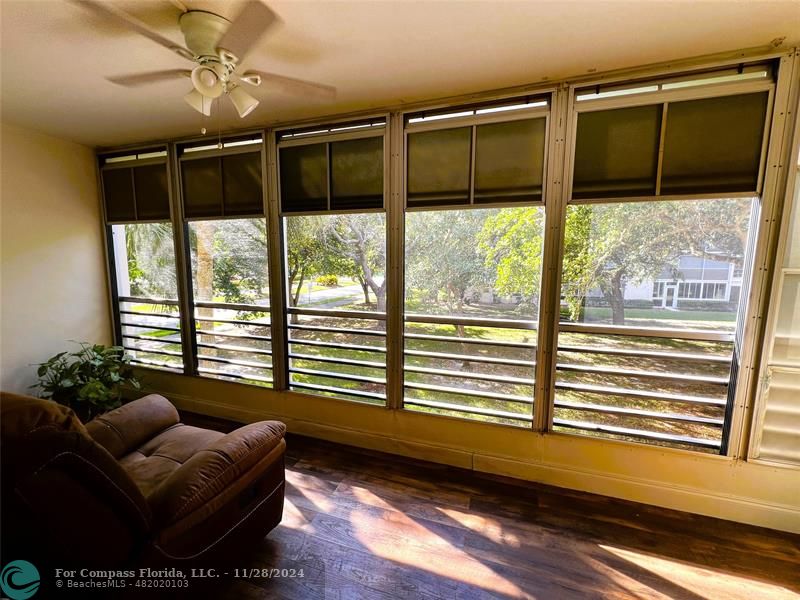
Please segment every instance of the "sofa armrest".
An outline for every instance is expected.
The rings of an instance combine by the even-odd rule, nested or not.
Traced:
[[[192,457],[160,484],[148,499],[155,518],[163,525],[175,523],[200,508],[209,509],[212,500],[219,496],[240,479],[249,479],[258,475],[249,472],[265,469],[282,456],[285,445],[283,439],[286,429],[283,423],[275,421],[263,421],[244,426],[226,435]],[[274,459],[268,459],[272,455]]]
[[[86,425],[87,431],[94,440],[105,448],[113,456],[118,459],[139,447],[145,442],[164,430],[179,423],[179,415],[174,406],[162,395],[150,394],[97,417]]]

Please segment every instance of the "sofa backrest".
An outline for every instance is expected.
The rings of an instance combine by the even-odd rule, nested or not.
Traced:
[[[72,564],[119,564],[135,557],[149,535],[151,517],[148,506],[137,487],[113,456],[91,438],[72,410],[54,402],[0,391],[0,449],[2,488],[3,551],[5,556],[22,555],[22,549],[40,556],[41,560],[66,561]]]

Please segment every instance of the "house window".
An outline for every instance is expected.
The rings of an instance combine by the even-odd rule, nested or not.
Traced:
[[[703,283],[703,291],[702,295],[703,299],[720,300],[726,300],[727,283]]]
[[[736,192],[754,194],[758,191],[762,148],[770,93],[765,88],[754,92],[693,100],[676,99],[639,106],[624,106],[594,110],[589,102],[582,103],[577,118],[572,199],[589,199],[718,193]]]
[[[655,282],[653,285],[653,298],[663,298],[665,290],[665,282]]]
[[[263,140],[260,135],[225,139],[221,146],[202,143],[178,147],[185,231],[189,253],[188,267],[191,286],[193,341],[193,369],[201,376],[268,387],[272,386],[272,355],[268,275],[269,271],[262,166]]]
[[[284,219],[286,252],[286,278],[290,389],[360,401],[384,403],[386,395],[386,222],[384,213],[289,216]]]
[[[478,204],[489,205],[502,203],[522,204],[541,201],[543,197],[543,185],[548,102],[543,99],[522,103],[453,110],[447,120],[439,120],[437,115],[411,115],[407,117],[407,206],[411,208]],[[502,110],[505,106],[514,106],[514,111]]]
[[[280,198],[283,226],[289,388],[296,391],[368,403],[384,404],[386,400],[386,304],[387,299],[385,191],[384,158],[385,120],[278,133]]]
[[[532,419],[534,375],[538,324],[544,209],[540,206],[410,212],[406,217],[404,407],[413,410],[512,425],[529,425]]]
[[[703,263],[703,257],[687,257],[686,248],[713,249],[715,260],[738,263],[745,252],[752,199],[714,199],[576,204],[568,205],[562,276],[563,322],[559,325],[553,427],[556,431],[720,452],[738,307],[732,302],[709,308],[688,300],[703,300],[703,290],[722,295],[725,284],[678,281],[677,289],[655,279],[668,272],[680,275],[681,267]],[[649,300],[651,288],[655,294],[664,294],[667,310]]]
[[[175,259],[172,226],[169,222],[115,224],[110,226],[114,260],[117,298],[119,310],[119,332],[122,344],[134,363],[149,367],[183,371],[180,313],[178,303]]]
[[[543,99],[516,107],[514,116],[493,107],[452,109],[446,123],[435,124],[415,114],[407,118],[407,212],[405,222],[404,408],[410,410],[518,426],[530,426],[533,417],[534,375],[538,329],[544,224],[543,190],[548,101]],[[413,210],[436,207],[440,210]]]
[[[199,220],[188,222],[198,369],[200,375],[255,384],[270,387],[272,381],[271,338],[266,221],[263,217],[251,218]]]
[[[183,352],[173,229],[170,219],[170,197],[168,179],[167,152],[162,148],[152,148],[139,151],[100,155],[101,178],[111,270],[116,342],[125,348],[133,364],[172,371],[183,371]]]
[[[702,284],[701,282],[680,282],[678,286],[678,297],[684,299],[695,299],[700,298],[700,292]]]

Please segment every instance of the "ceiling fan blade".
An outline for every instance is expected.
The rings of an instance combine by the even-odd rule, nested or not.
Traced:
[[[258,0],[246,0],[244,7],[233,21],[218,43],[218,49],[230,52],[241,62],[246,55],[260,39],[269,28],[280,21],[279,17],[269,8]]]
[[[103,18],[113,21],[134,31],[144,36],[158,44],[190,60],[193,60],[193,53],[184,47],[163,36],[149,28],[145,23],[115,6],[109,3],[102,3],[95,0],[71,0],[71,2]]]
[[[337,91],[335,87],[327,85],[304,80],[261,71],[248,71],[241,76],[246,77],[255,75],[260,76],[263,82],[274,84],[280,87],[287,93],[301,95],[312,95],[320,98],[331,99],[336,97]]]
[[[174,80],[183,77],[191,77],[191,70],[172,69],[174,70],[167,70],[107,77],[106,79],[111,82],[122,86],[131,87],[135,87],[170,80]]]

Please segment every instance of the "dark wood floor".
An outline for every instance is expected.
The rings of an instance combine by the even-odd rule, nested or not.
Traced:
[[[610,598],[763,599],[800,598],[800,536],[547,486],[481,475],[468,471],[290,435],[288,442],[286,503],[283,522],[264,541],[245,566],[303,571],[303,578],[261,578],[233,580],[224,592],[225,599],[367,599]]]

